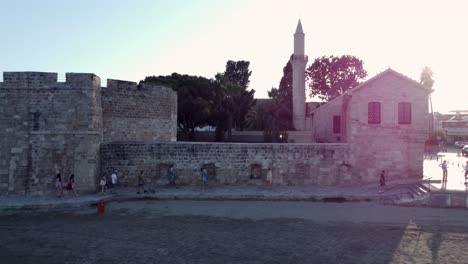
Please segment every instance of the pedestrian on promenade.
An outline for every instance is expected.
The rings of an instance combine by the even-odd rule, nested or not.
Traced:
[[[101,193],[105,193],[107,190],[107,181],[105,176],[102,176],[100,180],[100,183]]]
[[[117,185],[117,171],[114,171],[111,175],[111,186],[110,184],[111,189],[111,193],[115,193],[115,188]]]
[[[466,165],[464,166],[464,170],[465,184],[467,183],[468,179],[468,161],[466,161]]]
[[[142,192],[146,193],[147,191],[145,189],[144,184],[143,171],[140,171],[140,176],[138,178],[138,187],[137,194],[140,194]]]
[[[55,183],[56,193],[57,197],[61,197],[63,194],[63,187],[62,182],[61,175],[59,172],[56,177]]]
[[[78,196],[78,195],[75,188],[74,184],[75,182],[75,178],[74,174],[71,174],[69,178],[69,181],[67,185],[67,189],[70,193],[74,192],[72,193],[76,196]]]
[[[385,180],[385,170],[382,170],[380,176],[380,191],[378,192],[383,193],[385,190],[386,183]]]
[[[170,186],[174,186],[176,185],[175,181],[176,183],[176,175],[175,170],[173,166],[174,165],[171,165],[168,173],[169,175],[169,182]]]
[[[443,182],[447,182],[448,170],[448,166],[446,160],[445,160],[440,164],[438,165],[442,168],[443,174],[442,182],[443,180]]]
[[[271,185],[272,185],[272,171],[270,167],[268,170],[268,171],[266,179],[268,184]]]
[[[206,168],[202,167],[201,170],[201,174],[202,186],[202,190],[204,193],[205,189],[205,186],[207,182],[207,172]]]

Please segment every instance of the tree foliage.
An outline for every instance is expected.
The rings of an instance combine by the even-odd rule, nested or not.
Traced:
[[[215,104],[215,112],[214,119],[216,127],[216,141],[224,141],[224,132],[228,130],[228,140],[232,139],[231,138],[231,134],[234,121],[233,121],[238,109],[236,105],[235,99],[240,93],[241,89],[239,83],[231,82],[223,73],[218,73],[215,77],[216,81],[219,85],[221,89]]]
[[[241,60],[242,61],[235,61],[229,60],[226,64],[224,75],[230,81],[239,84],[242,89],[245,90],[247,89],[250,82],[249,78],[250,78],[252,72],[249,69],[250,62]]]
[[[306,70],[306,76],[309,81],[310,96],[314,97],[317,96],[320,100],[328,101],[339,96],[348,90],[356,86],[362,82],[367,75],[367,73],[364,69],[362,60],[350,55],[344,55],[340,57],[330,56],[331,57],[324,56],[316,59]]]
[[[422,70],[420,77],[420,83],[424,86],[429,89],[433,89],[432,88],[434,84],[433,76],[433,72],[431,68],[427,66],[425,66]]]
[[[279,84],[278,93],[276,97],[271,97],[273,98],[273,102],[275,106],[278,110],[277,114],[278,118],[279,129],[288,130],[293,130],[292,119],[292,109],[293,105],[292,104],[293,100],[292,75],[292,66],[289,60],[283,68],[283,75],[281,79]]]
[[[427,66],[425,66],[422,70],[420,77],[420,83],[425,87],[428,89],[432,89],[432,88],[434,84],[433,76],[433,72],[431,68]],[[432,101],[431,94],[429,94],[429,102],[431,115],[429,131],[429,137],[433,137],[432,136],[434,132],[434,118]]]
[[[154,76],[146,77],[143,82],[150,83],[168,85],[177,92],[177,96],[178,100],[177,104],[178,110],[177,124],[180,130],[188,134],[189,139],[193,139],[194,132],[196,127],[203,127],[209,125],[215,125],[214,119],[216,103],[222,95],[221,89],[219,85],[215,80],[209,79],[203,77],[187,75],[182,75],[174,72],[172,75],[166,76]]]
[[[232,123],[231,127],[234,127],[240,131],[244,130],[246,123],[245,119],[247,114],[252,107],[255,103],[254,95],[256,90],[247,90],[250,81],[249,79],[252,73],[249,69],[250,62],[241,60],[242,61],[235,61],[229,60],[226,64],[225,71],[223,74],[224,82],[225,84],[229,82],[232,87],[235,87],[239,90],[234,93],[232,91],[230,92],[232,103],[236,106],[234,111],[232,113]]]
[[[272,131],[291,130],[293,126],[292,125],[292,66],[289,60],[283,68],[283,75],[280,81],[279,88],[272,87],[268,92],[268,96],[271,100],[264,101],[262,100],[259,106],[255,110],[253,109],[247,114],[246,119],[248,121],[250,129],[268,131],[271,135]]]
[[[254,96],[255,90],[247,90],[251,73],[248,68],[250,63],[247,61],[228,61],[226,65],[226,69],[224,73],[218,73],[214,79],[208,79],[204,77],[187,75],[183,75],[176,73],[166,76],[147,76],[143,82],[167,85],[173,88],[178,93],[178,113],[177,124],[179,129],[183,132],[187,134],[190,140],[194,139],[195,128],[207,126],[216,126],[216,139],[222,142],[224,133],[227,130],[230,136],[232,128],[235,127],[242,130],[245,125],[245,117],[255,102]]]

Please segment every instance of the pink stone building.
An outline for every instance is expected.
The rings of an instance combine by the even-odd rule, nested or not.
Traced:
[[[428,97],[431,92],[419,83],[391,69],[388,69],[322,106],[312,111],[306,119],[307,126],[311,131],[316,142],[341,142],[350,144],[350,164],[353,169],[353,176],[364,182],[375,181],[381,170],[385,170],[389,178],[423,177],[423,159],[424,143],[428,136],[429,119],[428,106]]]

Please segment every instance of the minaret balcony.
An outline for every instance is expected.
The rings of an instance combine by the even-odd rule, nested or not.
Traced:
[[[308,56],[304,55],[299,55],[293,54],[292,56],[291,54],[291,59],[289,60],[294,61],[303,62],[307,63],[308,61]]]

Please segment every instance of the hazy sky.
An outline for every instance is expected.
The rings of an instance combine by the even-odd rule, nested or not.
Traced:
[[[165,75],[176,72],[213,78],[216,73],[224,71],[226,60],[250,60],[252,73],[250,87],[256,90],[256,98],[268,97],[266,91],[277,86],[282,75],[282,70],[293,50],[293,34],[300,17],[306,37],[306,53],[309,57],[309,64],[316,58],[322,56],[351,54],[362,59],[369,78],[390,67],[418,81],[422,67],[427,65],[433,69],[435,82],[433,95],[434,109],[443,112],[456,109],[468,109],[468,89],[464,74],[468,69],[468,4],[461,0],[394,0],[390,1],[368,0],[339,1],[309,0],[267,1],[263,0],[135,0],[131,1],[105,0],[40,0],[0,0],[0,22],[1,28],[0,55],[0,71],[42,71],[57,72],[62,80],[65,72],[92,72],[104,79],[108,78],[138,81],[149,75]]]

